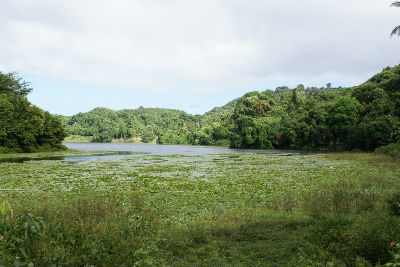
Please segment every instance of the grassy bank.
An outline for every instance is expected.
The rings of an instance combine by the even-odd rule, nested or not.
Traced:
[[[324,155],[291,155],[236,154],[191,156],[143,156],[126,159],[103,161],[97,160],[74,163],[62,161],[29,161],[22,163],[0,163],[1,197],[5,202],[1,205],[0,248],[0,265],[42,265],[150,266],[165,265],[172,266],[320,266],[357,266],[379,265],[393,260],[393,250],[390,246],[391,241],[400,241],[400,195],[400,160],[382,155],[349,153]]]

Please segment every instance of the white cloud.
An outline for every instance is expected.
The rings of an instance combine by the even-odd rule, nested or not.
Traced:
[[[389,7],[391,1],[362,0],[338,0],[332,1],[310,0],[299,1],[291,0],[280,1],[264,0],[206,0],[202,1],[180,0],[163,1],[159,0],[100,0],[61,1],[41,0],[2,0],[0,32],[0,61],[4,71],[15,71],[65,81],[121,87],[131,90],[168,91],[198,91],[203,94],[212,94],[236,83],[242,86],[248,81],[270,81],[280,78],[288,83],[322,83],[337,79],[343,79],[345,83],[358,82],[385,66],[397,63],[399,39],[389,39],[390,29],[399,23],[400,8]]]

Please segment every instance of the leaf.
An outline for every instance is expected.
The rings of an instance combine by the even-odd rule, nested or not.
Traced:
[[[19,248],[19,250],[23,255],[25,258],[29,258],[24,248]]]

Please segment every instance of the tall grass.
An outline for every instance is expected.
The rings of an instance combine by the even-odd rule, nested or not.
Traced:
[[[28,207],[19,207],[12,219],[2,215],[0,228],[2,249],[0,250],[1,262],[6,265],[23,265],[32,264],[36,266],[62,265],[69,266],[82,266],[93,265],[97,266],[146,265],[156,263],[156,258],[153,262],[153,255],[157,250],[154,237],[158,228],[158,215],[151,210],[144,207],[140,198],[133,198],[124,205],[118,204],[118,198],[91,193],[78,196],[65,202],[58,201],[57,198],[38,199]]]

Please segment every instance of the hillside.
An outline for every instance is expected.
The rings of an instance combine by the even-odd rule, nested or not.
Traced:
[[[331,88],[330,84],[321,88],[312,87],[306,88],[300,84],[295,88],[279,87],[274,90],[249,92],[221,107],[217,107],[202,115],[190,115],[183,111],[154,108],[143,108],[128,110],[113,111],[105,108],[98,108],[86,113],[80,113],[72,117],[63,119],[71,140],[77,139],[98,142],[122,141],[131,142],[156,142],[162,144],[227,145],[236,148],[286,149],[373,150],[379,146],[399,141],[400,135],[400,65],[392,68],[388,67],[362,84],[351,88]]]
[[[105,108],[97,108],[85,113],[79,113],[70,117],[64,117],[64,123],[70,136],[67,140],[72,140],[78,136],[86,140],[93,142],[109,142],[113,141],[140,142],[154,142],[157,140],[161,143],[166,138],[168,142],[179,143],[186,143],[181,137],[194,129],[198,120],[196,117],[185,112],[177,110],[154,108],[141,108],[137,109],[127,109],[116,111]]]
[[[217,122],[221,120],[221,118],[228,116],[232,114],[236,105],[240,98],[240,97],[235,99],[220,107],[216,107],[207,112],[203,115],[201,116],[203,124],[204,123],[208,123]]]
[[[202,131],[211,125],[219,124],[222,118],[228,118],[233,112],[236,104],[240,98],[237,98],[220,107],[216,107],[202,115],[192,115],[182,111],[170,109],[156,108],[149,108],[127,109],[116,111],[106,108],[96,108],[91,111],[83,113],[79,113],[73,116],[63,116],[62,121],[66,128],[69,135],[66,139],[66,142],[156,142],[162,144],[210,144],[211,142],[203,139],[204,135]],[[227,138],[225,138],[225,145],[229,144]]]

